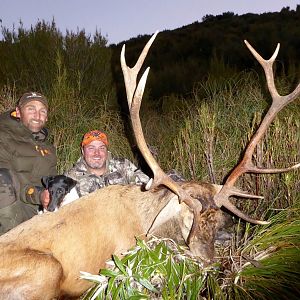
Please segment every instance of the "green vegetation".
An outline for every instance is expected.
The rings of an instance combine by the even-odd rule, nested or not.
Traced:
[[[87,273],[83,273],[81,277],[98,282],[97,286],[93,288],[85,295],[85,299],[91,299],[98,294],[98,299],[156,299],[161,296],[164,299],[195,299],[202,290],[206,289],[206,282],[207,278],[218,272],[218,267],[214,266],[203,268],[203,265],[192,258],[185,255],[183,251],[174,241],[166,239],[161,240],[154,238],[146,243],[137,239],[137,246],[131,251],[129,251],[125,258],[121,260],[114,256],[112,261],[109,262],[112,267],[110,270],[102,270],[99,276],[92,276]]]
[[[192,257],[184,253],[182,248],[171,240],[153,238],[146,243],[138,240],[135,248],[128,252],[122,260],[115,257],[109,263],[111,268],[100,271],[100,275],[94,275],[83,272],[81,277],[95,282],[95,286],[84,295],[83,299],[197,299],[252,300],[263,299],[267,300],[276,299],[299,299],[300,254],[299,245],[300,240],[299,207],[295,206],[287,210],[283,210],[271,219],[271,224],[267,226],[259,226],[244,231],[243,235],[232,240],[230,247],[219,249],[221,256],[217,258],[217,262],[205,268]]]
[[[270,57],[275,48],[275,42],[279,41],[282,45],[276,71],[276,85],[280,94],[286,94],[292,91],[299,80],[299,39],[295,38],[300,31],[298,18],[300,11],[298,6],[296,12],[287,10],[274,14],[236,16],[229,13],[214,17],[208,15],[204,21],[169,32],[163,32],[155,42],[146,63],[152,67],[141,111],[141,118],[147,142],[157,149],[159,162],[164,170],[177,169],[186,179],[220,183],[238,161],[246,144],[257,127],[270,102],[261,68],[256,70],[256,63],[242,43],[240,29],[247,33],[246,37],[265,58]],[[241,210],[255,218],[272,220],[269,226],[254,226],[235,220],[233,237],[229,245],[217,248],[216,263],[204,268],[172,241],[153,239],[148,243],[138,240],[137,247],[121,260],[114,256],[111,270],[101,270],[100,275],[83,275],[89,279],[95,281],[97,285],[84,297],[91,299],[189,299],[298,299],[300,294],[299,277],[300,239],[299,208],[300,170],[284,174],[266,175],[246,175],[237,182],[241,188],[264,196],[264,200],[232,200]],[[49,125],[51,132],[51,138],[57,149],[59,159],[58,172],[62,172],[73,164],[79,156],[79,146],[82,136],[87,130],[100,128],[109,134],[112,153],[140,162],[133,150],[134,143],[128,119],[119,63],[120,45],[107,46],[104,38],[97,32],[92,38],[81,31],[76,33],[68,32],[65,36],[56,28],[55,23],[48,24],[42,21],[29,31],[20,26],[14,33],[4,28],[4,40],[0,42],[0,112],[13,108],[17,99],[24,91],[37,90],[49,97],[50,107]],[[298,99],[280,113],[257,148],[253,159],[261,166],[287,167],[300,161],[300,112]],[[129,66],[134,62],[147,37],[128,41],[127,53]],[[220,37],[220,26],[228,28],[227,33]]]

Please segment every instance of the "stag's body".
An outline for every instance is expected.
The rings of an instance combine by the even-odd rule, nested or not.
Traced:
[[[186,214],[188,210],[185,204],[179,204],[176,196],[165,188],[154,191],[142,191],[140,186],[111,186],[97,191],[63,207],[59,211],[36,216],[0,237],[0,299],[41,299],[50,299],[64,295],[77,296],[81,294],[90,286],[89,282],[79,279],[80,271],[84,271],[92,273],[98,273],[99,269],[105,267],[105,262],[114,254],[118,255],[136,244],[136,237],[144,237],[152,225],[156,217],[171,200],[175,218],[182,212]],[[187,184],[187,188],[202,191],[201,185],[193,184]],[[159,230],[161,224],[172,217],[169,212],[159,225],[154,226]],[[211,184],[210,191],[216,189]],[[207,194],[207,186],[204,190],[204,195]]]

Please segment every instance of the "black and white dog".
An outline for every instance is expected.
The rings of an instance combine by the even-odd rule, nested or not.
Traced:
[[[48,211],[52,212],[65,205],[79,198],[78,194],[75,188],[77,181],[71,178],[64,175],[57,175],[55,176],[46,176],[42,177],[42,182],[45,188],[49,191],[50,197],[50,201],[48,206],[46,210],[44,208],[44,212]]]

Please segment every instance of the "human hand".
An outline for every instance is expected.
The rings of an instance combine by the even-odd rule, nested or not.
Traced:
[[[47,208],[50,202],[50,195],[48,190],[47,189],[43,190],[40,194],[40,201],[44,208]]]

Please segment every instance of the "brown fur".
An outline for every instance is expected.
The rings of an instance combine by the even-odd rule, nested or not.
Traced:
[[[45,300],[65,295],[72,296],[78,296],[90,287],[90,282],[79,279],[80,271],[90,272],[94,274],[98,273],[99,269],[105,267],[105,262],[114,254],[119,255],[124,251],[135,245],[135,238],[145,236],[153,224],[155,219],[170,200],[178,199],[175,195],[165,189],[158,190],[154,192],[141,190],[139,186],[110,186],[99,190],[72,203],[63,207],[59,211],[36,216],[0,237],[0,299],[40,299],[41,294]],[[200,231],[207,232],[191,242],[191,249],[198,255],[206,259],[213,257],[213,240],[215,227],[215,220],[212,213],[206,213],[207,209],[196,217],[202,219]],[[193,215],[185,205],[181,203],[179,213],[174,217],[180,226],[183,235],[188,235],[183,231],[188,231],[191,226]],[[208,187],[195,184],[186,184],[185,188],[192,192],[200,201],[211,198],[215,190],[213,184]],[[189,222],[184,221],[184,216],[188,216]],[[168,221],[171,217],[167,216],[164,221]],[[209,217],[209,225],[205,224]],[[210,244],[207,249],[206,243]]]

